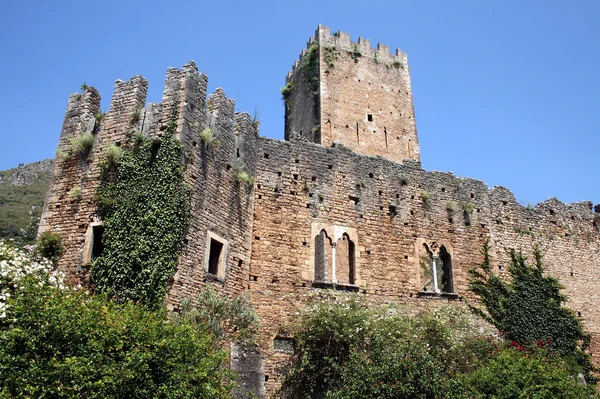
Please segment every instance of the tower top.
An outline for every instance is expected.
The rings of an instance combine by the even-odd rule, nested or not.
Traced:
[[[286,139],[297,136],[322,145],[330,146],[337,142],[359,153],[375,156],[381,156],[400,163],[406,158],[420,160],[420,150],[418,144],[407,55],[398,49],[391,55],[388,46],[378,43],[376,48],[372,48],[369,40],[361,38],[353,43],[349,34],[340,31],[331,33],[330,28],[319,25],[314,36],[310,38],[286,79],[286,86],[281,90],[286,104],[285,133]]]

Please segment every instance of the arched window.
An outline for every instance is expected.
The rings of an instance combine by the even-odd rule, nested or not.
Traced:
[[[453,293],[454,291],[453,283],[452,266],[451,256],[448,252],[445,246],[442,245],[439,252],[439,258],[442,264],[441,267],[443,273],[441,281],[441,291],[445,293]]]
[[[320,234],[316,236],[314,242],[315,246],[314,273],[314,280],[322,282],[331,281],[332,276],[331,269],[331,254],[332,242],[325,231],[326,230],[321,230]]]
[[[423,254],[420,259],[420,278],[422,290],[426,292],[443,293],[454,293],[451,255],[443,244],[436,255],[427,244],[423,244],[424,248]]]
[[[355,284],[355,246],[347,233],[344,233],[342,237],[336,242],[336,256],[335,273],[337,282],[344,284]]]
[[[422,254],[420,258],[420,278],[422,290],[426,292],[436,292],[436,288],[437,283],[434,277],[433,267],[434,255],[427,244],[423,244],[424,249]]]

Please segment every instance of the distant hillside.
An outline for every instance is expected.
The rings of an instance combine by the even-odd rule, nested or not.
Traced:
[[[0,238],[13,238],[31,241],[35,238],[38,224],[46,193],[52,181],[53,160],[45,160],[28,164],[22,164],[15,168],[0,172]]]

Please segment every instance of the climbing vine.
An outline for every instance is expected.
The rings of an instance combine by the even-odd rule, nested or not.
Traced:
[[[539,247],[534,247],[532,265],[523,254],[514,250],[510,250],[510,262],[507,269],[510,277],[508,281],[494,273],[491,268],[490,245],[486,242],[483,249],[484,261],[480,268],[469,270],[469,289],[479,297],[482,307],[470,306],[476,313],[482,316],[506,335],[507,339],[525,348],[534,348],[541,344],[579,365],[585,371],[588,382],[595,382],[595,378],[589,373],[593,370],[589,356],[585,351],[589,346],[590,336],[583,329],[579,320],[573,312],[563,306],[566,298],[560,291],[563,287],[557,279],[546,275],[542,263],[542,255]]]
[[[117,164],[107,163],[103,171],[103,183],[98,191],[98,204],[104,223],[103,243],[104,249],[103,255],[93,261],[90,275],[97,290],[106,293],[118,301],[132,300],[153,308],[161,304],[176,269],[176,264],[183,242],[189,219],[189,189],[183,182],[184,169],[181,163],[182,144],[168,135],[161,139],[144,139],[130,150],[124,151]]]

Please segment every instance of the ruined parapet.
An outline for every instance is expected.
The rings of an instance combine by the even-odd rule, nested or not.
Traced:
[[[64,196],[64,190],[69,185],[69,181],[77,178],[79,166],[78,159],[72,159],[69,155],[72,150],[72,143],[74,138],[81,133],[90,133],[94,131],[96,120],[96,116],[100,110],[100,104],[101,98],[97,90],[93,86],[85,89],[82,93],[74,93],[69,96],[67,107],[56,153],[56,159],[54,163],[53,176],[53,183],[46,195],[45,201],[41,216],[38,232],[38,234],[48,230],[48,221],[53,225],[51,218],[56,217],[60,217],[60,201]],[[65,175],[65,169],[69,168],[73,170],[69,177]]]
[[[406,159],[420,160],[420,151],[416,129],[409,69],[406,54],[397,49],[394,54],[390,53],[388,46],[379,44],[373,49],[369,40],[361,38],[356,42],[352,42],[349,34],[340,31],[332,34],[329,27],[318,26],[315,36],[311,37],[286,79],[286,85],[282,91],[286,107],[285,122],[285,139],[300,136],[309,141],[328,146],[338,142],[358,153],[375,156],[379,155],[396,162]]]
[[[317,31],[318,39],[323,47],[336,47],[337,50],[343,50],[349,52],[359,51],[361,55],[358,57],[367,57],[375,60],[379,63],[389,64],[390,63],[401,63],[400,69],[408,69],[407,59],[407,55],[399,49],[395,50],[394,54],[391,53],[388,45],[378,43],[375,48],[371,47],[370,40],[359,37],[357,42],[352,42],[350,34],[342,31],[331,33],[330,27],[324,27],[320,25]]]
[[[102,232],[97,228],[103,224],[96,204],[96,191],[100,185],[102,164],[107,160],[107,151],[111,146],[132,148],[140,134],[146,137],[158,137],[171,134],[183,143],[181,162],[185,165],[184,182],[191,187],[191,222],[175,279],[172,302],[176,307],[181,299],[195,295],[206,282],[213,281],[222,292],[237,293],[243,289],[242,278],[247,282],[247,272],[250,256],[250,240],[252,221],[252,193],[256,162],[256,143],[258,122],[251,120],[248,114],[234,114],[234,101],[227,98],[221,88],[207,98],[207,76],[199,72],[193,61],[179,69],[171,68],[167,71],[162,102],[144,106],[148,85],[144,78],[137,76],[127,81],[117,80],[109,110],[104,114],[100,114],[100,96],[94,88],[87,88],[81,93],[70,96],[58,148],[54,181],[46,200],[40,231],[50,231],[60,234],[66,247],[65,255],[58,261],[59,268],[66,272],[71,281],[83,279],[94,254],[94,235]],[[228,243],[222,257],[222,268],[211,278],[207,265],[212,233]],[[74,138],[84,134],[92,137],[92,143],[86,144],[85,151],[76,152]],[[178,291],[177,281],[185,281],[186,288]]]
[[[191,110],[202,109],[202,118],[187,118],[191,113],[180,113],[184,124],[188,123],[188,134],[183,127],[182,131],[190,144],[186,153],[186,179],[192,188],[191,209],[191,219],[184,249],[169,297],[170,306],[177,307],[187,298],[193,299],[204,285],[211,284],[221,291],[230,294],[240,294],[244,289],[244,283],[248,278],[251,240],[254,178],[256,171],[256,143],[258,123],[253,122],[247,113],[234,114],[234,101],[226,97],[225,92],[220,88],[208,96],[203,109],[197,103],[187,103]]]
[[[128,133],[139,121],[139,116],[144,105],[147,89],[147,81],[139,75],[128,81],[117,80],[109,110],[106,114],[100,114],[100,96],[94,87],[87,87],[82,92],[70,96],[59,142],[55,164],[53,183],[48,193],[42,215],[39,232],[48,231],[59,234],[62,238],[66,249],[65,254],[58,262],[58,268],[67,273],[68,278],[72,281],[79,279],[90,262],[90,251],[85,250],[91,246],[86,241],[86,237],[90,238],[92,227],[100,224],[97,213],[96,198],[96,191],[100,184],[101,163],[106,159],[106,151],[110,145],[119,146],[126,142]]]

